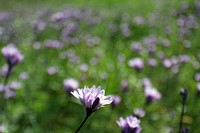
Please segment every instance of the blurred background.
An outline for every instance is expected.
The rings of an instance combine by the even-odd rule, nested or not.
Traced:
[[[145,114],[141,119],[142,133],[178,133],[182,103],[180,93],[181,88],[188,88],[188,98],[186,102],[186,110],[183,119],[183,126],[188,128],[191,133],[199,133],[200,113],[200,37],[199,23],[200,17],[200,0],[146,0],[142,1],[138,0],[108,0],[104,1],[100,0],[89,0],[85,1],[77,0],[61,0],[57,1],[53,0],[34,1],[28,0],[22,0],[18,1],[10,0],[0,0],[0,49],[12,43],[20,50],[24,57],[23,61],[15,66],[9,78],[8,85],[10,89],[10,93],[5,93],[1,88],[5,78],[5,73],[7,69],[6,61],[1,53],[0,58],[0,72],[1,76],[0,81],[1,84],[0,89],[1,93],[0,102],[0,132],[11,133],[73,133],[84,118],[85,114],[85,110],[82,104],[74,97],[69,92],[74,89],[82,88],[86,85],[90,87],[93,85],[99,86],[106,91],[106,95],[114,95],[118,96],[117,102],[106,106],[95,112],[89,119],[80,131],[82,133],[91,133],[95,132],[102,133],[120,133],[120,128],[115,121],[121,117],[125,117],[134,114],[134,110],[140,108],[144,110]],[[156,90],[160,97],[147,104],[147,94],[145,91],[146,86]]]

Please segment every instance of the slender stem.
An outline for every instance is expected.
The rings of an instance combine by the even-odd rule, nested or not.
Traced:
[[[181,131],[183,123],[182,121],[183,119],[185,107],[185,101],[183,101],[182,106],[182,110],[180,119],[179,128],[179,133],[181,133]]]
[[[187,97],[186,95],[183,99],[182,106],[182,110],[180,118],[179,128],[179,132],[177,133],[181,133],[183,122],[182,122],[185,110],[186,99]]]
[[[8,81],[12,68],[12,66],[10,65],[8,65],[8,70],[4,81],[3,86],[5,87]]]
[[[85,123],[89,117],[91,115],[86,115],[85,119],[83,121],[79,127],[76,131],[75,133],[79,133],[78,132],[82,127]]]

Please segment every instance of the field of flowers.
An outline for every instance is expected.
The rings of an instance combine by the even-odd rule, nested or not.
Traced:
[[[155,0],[149,1],[131,0],[123,1],[119,0],[95,1],[83,1],[77,0],[66,2],[62,0],[58,2],[53,0],[43,1],[35,0],[35,2],[23,0],[19,4],[15,1],[0,0],[4,4],[0,4],[0,84],[0,133],[72,133],[76,132],[85,133],[194,133],[200,133],[200,27],[199,23],[200,19],[200,0],[187,0],[165,1]]]

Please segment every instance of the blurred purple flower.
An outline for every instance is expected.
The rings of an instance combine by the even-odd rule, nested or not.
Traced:
[[[144,63],[143,59],[139,58],[134,58],[130,60],[129,60],[128,64],[129,66],[134,68],[134,69],[138,71],[144,68]]]
[[[148,65],[152,67],[153,67],[157,66],[157,62],[156,59],[152,58],[151,58],[149,59],[148,60]]]
[[[69,93],[77,89],[78,89],[79,85],[79,82],[76,80],[72,78],[68,78],[70,79],[65,79],[63,82],[64,87],[65,91]]]
[[[2,65],[4,66],[0,69],[0,75],[4,77],[6,77],[6,76],[8,73],[8,68],[9,70],[7,63],[6,65]]]
[[[135,117],[131,116],[126,117],[124,120],[121,116],[118,121],[117,119],[117,124],[119,125],[122,130],[122,133],[140,133],[141,129],[140,124],[140,120]]]
[[[200,81],[200,73],[196,73],[195,75],[195,79],[196,81]]]
[[[146,103],[149,104],[155,101],[160,99],[161,98],[161,94],[155,89],[151,87],[147,87],[146,89],[145,87],[145,91]]]
[[[21,72],[19,76],[19,78],[23,80],[26,80],[30,77],[29,76],[27,72]]]
[[[45,46],[49,48],[59,49],[63,48],[64,45],[62,45],[64,44],[59,41],[55,40],[49,40],[51,39],[45,41]]]
[[[137,42],[132,42],[131,45],[131,50],[135,52],[139,52],[138,53],[142,51],[142,48],[141,43]]]
[[[111,96],[113,100],[111,104],[113,108],[117,105],[120,104],[121,100],[121,97],[117,95],[111,95]]]
[[[163,61],[163,65],[165,68],[169,68],[172,67],[172,63],[170,59],[164,59]]]
[[[54,66],[51,66],[47,68],[47,72],[49,75],[53,75],[57,73],[58,72],[58,68]]]
[[[13,44],[10,44],[2,48],[2,50],[1,50],[3,55],[5,58],[7,62],[10,66],[13,66],[22,61],[24,57],[23,56],[20,52]]]
[[[181,55],[179,56],[180,62],[184,63],[188,63],[190,59],[188,55]]]
[[[71,92],[75,97],[81,101],[81,102],[85,107],[87,111],[87,113],[91,114],[93,112],[107,104],[111,104],[112,102],[113,101],[111,96],[105,96],[105,92],[103,89],[102,91],[100,86],[96,88],[96,86],[91,87],[93,88],[89,88],[86,86],[82,89],[78,89],[72,92]]]
[[[142,81],[142,85],[144,88],[151,87],[151,82],[149,78],[143,78]]]
[[[5,98],[8,99],[15,97],[16,93],[15,91],[10,89],[11,88],[6,88],[4,92],[5,92],[4,95]]]
[[[0,133],[4,133],[6,130],[5,126],[1,124],[0,127]]]
[[[136,118],[141,118],[145,116],[145,111],[144,110],[140,108],[136,108],[134,111],[134,116],[138,117]]]
[[[123,92],[127,92],[129,88],[128,81],[124,79],[124,80],[121,81],[121,87],[120,87]]]
[[[13,90],[17,90],[21,88],[21,83],[16,81],[12,81],[9,85],[9,89]]]
[[[3,84],[0,84],[0,92],[4,92],[5,89]]]
[[[81,64],[79,68],[81,72],[87,72],[88,70],[88,65],[86,64]]]

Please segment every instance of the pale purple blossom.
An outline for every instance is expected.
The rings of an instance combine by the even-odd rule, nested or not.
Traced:
[[[128,64],[129,66],[134,68],[134,69],[138,71],[144,68],[144,63],[143,59],[139,58],[134,58],[130,60],[129,60]]]
[[[160,99],[161,99],[161,95],[160,92],[159,92],[154,88],[150,87],[146,87],[145,90],[145,95],[147,103],[148,104]]]
[[[24,57],[23,56],[19,50],[12,44],[10,44],[2,48],[2,50],[1,50],[3,55],[5,58],[7,62],[10,66],[13,66],[22,61]]]
[[[51,66],[47,68],[47,73],[50,75],[54,75],[58,72],[58,68],[55,66]]]
[[[59,42],[61,41],[55,40],[49,40],[51,39],[45,41],[45,46],[49,48],[60,49],[64,47],[63,43]]]
[[[172,63],[170,59],[164,59],[163,62],[163,64],[165,68],[169,68],[172,67]]]
[[[77,89],[78,89],[79,85],[79,82],[76,80],[72,78],[68,78],[70,79],[65,79],[63,82],[64,87],[65,91],[69,93]]]
[[[83,72],[87,72],[88,70],[88,65],[86,64],[81,64],[79,68],[81,72],[82,71]]]
[[[195,75],[195,79],[196,81],[200,81],[200,73],[196,73]]]
[[[111,104],[113,108],[114,107],[119,104],[120,104],[121,100],[121,97],[117,95],[111,95],[111,96],[113,100]]]
[[[117,124],[119,125],[122,130],[122,133],[140,133],[141,129],[140,124],[140,120],[138,118],[131,116],[126,117],[124,120],[121,116],[118,121],[117,119]]]
[[[145,116],[145,111],[141,108],[136,108],[134,111],[134,116],[138,117],[136,118],[141,118]]]
[[[95,111],[101,107],[102,107],[107,104],[111,104],[112,102],[113,101],[111,96],[105,96],[105,92],[103,89],[102,91],[100,86],[96,88],[96,86],[91,87],[93,88],[89,88],[86,86],[85,85],[83,89],[78,89],[72,92],[71,93],[78,99],[79,99],[86,109],[88,114],[89,111],[90,114]]]
[[[12,90],[17,90],[21,88],[22,87],[21,83],[16,81],[12,81],[9,85],[9,88]]]
[[[143,78],[142,81],[142,85],[144,88],[151,87],[151,82],[149,78]]]
[[[20,79],[23,80],[27,80],[29,78],[29,74],[26,72],[21,72],[19,76]]]
[[[128,91],[129,87],[128,81],[124,79],[124,80],[121,81],[121,85],[120,89],[124,92]]]
[[[5,66],[4,64],[0,70],[0,75],[4,77],[6,77],[7,73],[8,75],[8,71],[9,69],[7,63]]]
[[[152,67],[153,67],[157,66],[157,62],[156,59],[152,58],[151,58],[149,59],[148,60],[148,65]]]
[[[0,84],[0,92],[4,92],[5,89],[3,84]]]

